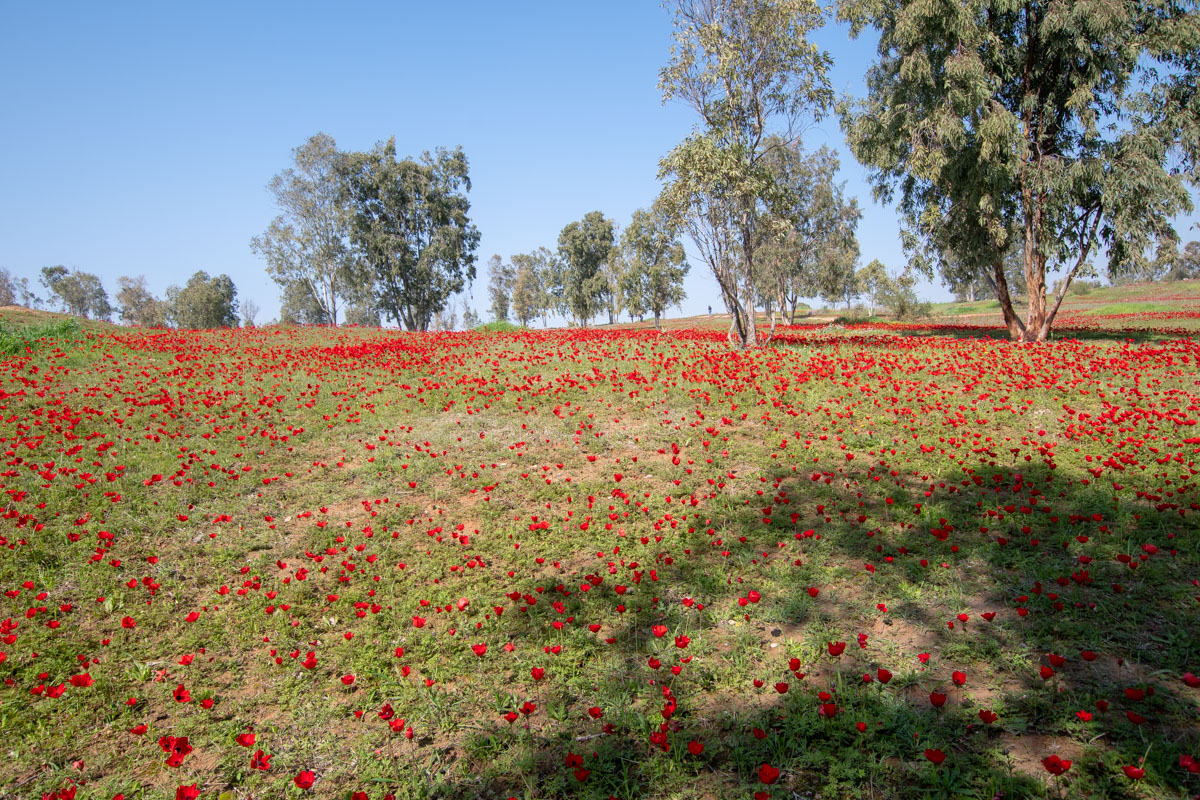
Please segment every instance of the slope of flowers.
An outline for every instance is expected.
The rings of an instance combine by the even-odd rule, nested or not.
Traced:
[[[1029,348],[955,329],[792,328],[761,351],[730,353],[718,331],[423,334],[321,329],[111,335],[48,347],[0,366],[5,505],[0,526],[0,723],[5,745],[0,788],[16,797],[643,797],[694,796],[953,797],[1034,796],[1177,797],[1200,791],[1200,495],[1200,345],[1191,339],[1062,341]]]

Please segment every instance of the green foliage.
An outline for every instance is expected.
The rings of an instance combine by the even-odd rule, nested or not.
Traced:
[[[1046,270],[1065,269],[1064,290],[1099,248],[1107,253],[1110,276],[1139,267],[1148,249],[1177,241],[1170,219],[1191,206],[1187,185],[1197,186],[1196,160],[1200,126],[1200,40],[1193,3],[1082,2],[1026,4],[980,0],[949,5],[902,0],[840,0],[838,13],[856,35],[869,26],[879,30],[879,58],[868,73],[868,98],[842,107],[843,125],[852,152],[871,169],[877,197],[887,200],[899,189],[901,209],[911,228],[912,246],[936,259],[951,255],[963,271],[992,273],[1010,333],[1024,341],[1042,341],[1048,336],[1063,295],[1047,306]],[[1016,316],[1005,283],[1002,255],[1017,239],[1023,242],[1022,262],[1030,304],[1024,323]]]
[[[319,300],[306,282],[297,280],[282,284],[280,323],[287,325],[315,325],[328,324],[328,317]]]
[[[188,329],[234,328],[238,326],[238,303],[236,299],[237,291],[229,275],[210,277],[205,271],[196,271],[183,288],[172,286],[167,289],[168,319],[174,327]]]
[[[470,182],[467,159],[461,147],[450,151],[439,147],[433,155],[426,151],[419,161],[408,158],[397,161],[394,137],[367,153],[349,153],[341,160],[346,197],[354,217],[350,238],[360,257],[372,272],[379,311],[409,330],[428,330],[436,314],[444,309],[448,299],[475,278],[475,254],[481,234],[468,219]]]
[[[520,324],[525,325],[540,314],[545,325],[547,313],[561,309],[561,299],[552,292],[562,285],[555,277],[561,269],[561,263],[554,254],[546,248],[540,247],[530,253],[513,255],[511,260],[515,273],[511,303],[512,314]]]
[[[286,319],[309,324],[337,324],[339,304],[364,292],[369,285],[350,247],[350,212],[345,202],[340,166],[343,155],[337,149],[335,139],[319,132],[293,151],[294,168],[288,168],[272,178],[267,188],[283,213],[274,219],[263,234],[251,239],[251,249],[265,258],[269,275],[283,288]]]
[[[488,262],[488,294],[490,301],[490,309],[494,319],[498,321],[504,321],[508,319],[511,298],[516,278],[516,272],[512,264],[505,264],[499,255],[493,255]]]
[[[43,267],[41,281],[52,294],[58,297],[62,307],[69,313],[85,318],[108,319],[113,310],[98,276],[76,270],[69,270],[61,265]]]
[[[863,293],[870,301],[869,315],[873,315],[878,306],[890,309],[896,320],[903,320],[929,317],[933,309],[929,302],[920,300],[915,291],[916,280],[910,270],[905,270],[900,276],[893,278],[887,272],[883,264],[878,260],[874,260],[858,271],[857,279]]]
[[[160,328],[166,326],[168,309],[166,304],[151,293],[148,288],[144,276],[131,277],[121,276],[117,280],[119,288],[115,298],[116,299],[121,320],[131,324],[149,328]]]
[[[625,308],[633,315],[653,313],[656,328],[661,327],[661,316],[668,307],[678,304],[684,299],[683,280],[690,268],[677,228],[659,203],[648,211],[640,209],[635,211],[629,226],[622,233],[619,250],[619,259],[622,266],[619,285]]]
[[[1172,281],[1196,279],[1200,278],[1200,241],[1189,241],[1182,249],[1170,248],[1165,248],[1154,261],[1149,263],[1149,268],[1139,277],[1143,280],[1159,280]]]
[[[474,326],[472,329],[485,332],[515,332],[524,330],[523,326],[514,324],[506,320],[500,320]]]
[[[41,300],[30,290],[28,278],[24,277],[18,278],[12,275],[7,268],[0,268],[0,305],[8,305],[19,304],[23,306],[32,308],[41,306]]]
[[[883,264],[877,259],[873,259],[870,263],[858,270],[856,278],[860,294],[869,301],[868,315],[873,315],[876,306],[885,305],[891,280]]]
[[[764,143],[765,162],[780,186],[788,189],[789,207],[780,209],[776,224],[764,227],[759,260],[759,293],[794,320],[796,306],[801,297],[820,297],[828,302],[851,302],[858,293],[854,272],[859,251],[855,232],[862,215],[856,200],[845,195],[845,182],[837,183],[835,177],[840,165],[836,154],[825,146],[806,155],[799,144],[770,136]]]
[[[563,228],[558,240],[558,252],[562,267],[553,275],[556,283],[555,293],[562,297],[566,309],[580,325],[585,326],[605,305],[610,288],[608,279],[603,270],[614,246],[615,232],[614,222],[604,217],[600,211],[587,212],[582,220],[569,223]]]
[[[379,311],[369,297],[361,301],[351,305],[346,308],[344,316],[344,324],[368,327],[379,327],[381,322]]]
[[[696,111],[703,124],[660,162],[660,177],[668,180],[662,199],[668,214],[686,228],[716,278],[734,321],[731,336],[741,348],[758,344],[754,313],[757,279],[755,258],[763,219],[789,206],[789,194],[768,167],[764,141],[777,125],[784,140],[793,141],[801,117],[819,118],[833,100],[827,76],[830,57],[806,39],[823,21],[823,12],[813,0],[680,0],[675,6],[675,41],[670,62],[659,72],[663,100],[682,99]]]
[[[889,307],[897,320],[907,320],[930,317],[932,308],[928,301],[922,301],[917,295],[914,288],[917,279],[907,269],[902,275],[890,281],[883,299],[885,305]]]
[[[9,356],[19,355],[29,349],[36,349],[47,340],[73,340],[81,338],[81,328],[77,319],[68,318],[44,324],[20,327],[12,326],[0,321],[0,355]]]
[[[464,299],[462,318],[462,325],[464,330],[471,330],[479,327],[483,323],[478,315],[470,306],[468,302]]]

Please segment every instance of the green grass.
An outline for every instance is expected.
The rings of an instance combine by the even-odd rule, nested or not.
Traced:
[[[525,328],[514,323],[504,320],[500,320],[482,324],[473,330],[484,332],[501,332],[508,333],[525,330]]]
[[[10,356],[21,354],[28,349],[34,349],[46,345],[50,339],[67,341],[79,338],[82,330],[79,321],[73,318],[66,318],[38,324],[15,326],[0,319],[0,354]]]
[[[1128,301],[1130,302],[1109,303],[1096,307],[1087,308],[1084,313],[1091,315],[1129,314],[1148,312],[1165,312],[1181,310],[1179,305],[1174,303],[1152,302],[1143,302]]]
[[[37,798],[79,780],[81,796],[163,799],[195,781],[204,796],[368,798],[703,798],[730,794],[891,799],[1054,796],[1039,760],[1053,750],[1076,760],[1063,793],[1114,798],[1183,797],[1198,789],[1177,758],[1200,750],[1200,698],[1180,680],[1200,662],[1195,578],[1200,552],[1195,519],[1195,343],[1102,339],[1018,349],[993,340],[815,330],[782,347],[730,354],[721,335],[575,332],[416,336],[365,330],[265,330],[103,335],[20,354],[3,374],[7,513],[0,527],[0,619],[17,622],[0,674],[0,735],[8,746],[0,793]],[[196,752],[167,768],[158,738],[187,735]],[[96,682],[52,698],[30,693],[87,671]],[[385,703],[415,731],[411,741],[378,717]],[[1119,771],[1146,755],[1147,779],[1132,785]],[[1037,672],[1053,651],[1069,659],[1048,681]],[[780,782],[767,788],[756,777],[763,762],[781,768]],[[1113,707],[1085,723],[1076,714],[1101,699]],[[258,746],[272,755],[271,771],[248,768]],[[319,776],[309,793],[291,784],[301,768]],[[1122,692],[1136,684],[1156,691],[1135,705]],[[510,724],[502,716],[527,701],[538,709]],[[250,725],[259,739],[249,750],[233,742]],[[949,754],[939,769],[924,759],[927,746]],[[822,716],[820,692],[828,692],[838,714]],[[571,753],[583,758],[584,781],[566,764]],[[928,700],[935,689],[950,698],[939,711]],[[192,703],[173,700],[179,683],[191,690]],[[664,685],[678,706],[664,719]],[[890,684],[861,679],[890,669]],[[651,739],[666,722],[666,750]]]

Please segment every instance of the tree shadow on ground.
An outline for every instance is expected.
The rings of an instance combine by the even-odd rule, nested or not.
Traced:
[[[547,689],[529,722],[485,724],[462,747],[473,778],[428,786],[427,797],[711,797],[765,790],[775,797],[936,798],[1082,796],[1131,799],[1156,791],[1179,795],[1197,788],[1178,764],[1178,754],[1200,750],[1193,698],[1177,677],[1200,659],[1200,613],[1177,588],[1182,572],[1165,556],[1132,553],[1133,570],[1115,556],[1172,530],[1188,530],[1171,510],[1146,502],[1114,510],[1111,493],[1092,486],[1054,499],[1055,524],[1040,514],[1007,513],[1000,521],[980,510],[977,490],[944,495],[914,527],[865,532],[886,513],[881,502],[868,523],[816,524],[826,535],[803,538],[804,523],[762,525],[756,513],[738,511],[741,500],[760,501],[752,492],[734,494],[721,529],[747,537],[727,569],[715,554],[656,564],[664,603],[631,607],[601,634],[613,642],[602,648],[613,702],[589,723],[586,710],[604,690],[575,686]],[[798,532],[805,559],[818,562],[833,584],[809,599],[806,574],[775,576],[781,596],[762,600],[751,619],[737,620],[737,606],[713,606],[681,623],[679,599],[743,594],[730,578]],[[1055,486],[1063,475],[1043,464],[1024,464],[1020,470],[994,468],[1004,479],[986,487],[1000,508],[1031,502],[1030,489]],[[842,469],[823,495],[854,508],[857,487],[869,481],[866,468]],[[913,637],[892,642],[873,605],[874,597],[911,598],[892,603],[893,623]],[[1054,753],[1075,763],[1064,777],[1052,780],[1039,761]],[[806,480],[781,468],[768,482],[803,493]],[[1125,779],[1120,769],[1146,755],[1146,786]],[[782,770],[776,784],[764,784],[757,772],[763,763]],[[959,526],[943,540],[930,535],[942,517]],[[1049,678],[1040,674],[1049,653],[1067,658]],[[873,625],[869,645],[860,650],[849,633]],[[821,649],[842,637],[850,640],[837,658]],[[672,638],[682,630],[696,645],[677,648]],[[969,675],[961,690],[950,678],[953,668]],[[917,661],[917,646],[933,655],[928,669]],[[946,762],[935,766],[925,749],[944,752]],[[930,702],[934,691],[949,697],[940,709]],[[1195,550],[1195,534],[1172,541]],[[1123,690],[1142,689],[1146,696],[1132,701]],[[983,709],[999,715],[990,725],[978,715]],[[999,614],[992,624],[979,619],[983,610]],[[669,625],[663,638],[652,635],[655,624]],[[789,654],[802,657],[797,671],[789,669]],[[891,681],[881,684],[879,668],[892,670]],[[992,523],[986,533],[977,530],[981,516]],[[1096,661],[1083,661],[1081,651],[1096,652]],[[1093,514],[1110,521],[1103,531]],[[577,595],[572,611],[585,608]]]

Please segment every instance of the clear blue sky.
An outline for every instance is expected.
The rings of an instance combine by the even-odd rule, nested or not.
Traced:
[[[261,306],[260,323],[278,315],[278,291],[247,244],[277,212],[264,188],[271,176],[290,165],[291,149],[319,130],[332,135],[342,149],[365,149],[394,134],[401,154],[462,144],[470,161],[472,217],[482,234],[473,306],[485,310],[486,258],[554,246],[562,226],[597,208],[621,224],[658,194],[657,163],[691,129],[695,116],[681,104],[662,105],[656,75],[669,56],[670,14],[650,0],[601,3],[548,2],[376,3],[7,3],[0,7],[0,79],[4,123],[0,126],[0,265],[35,282],[41,266],[60,263],[100,275],[112,295],[118,275],[144,275],[157,294],[199,269],[233,276],[241,298],[253,298]],[[894,270],[902,265],[895,214],[872,203],[862,170],[846,151],[835,119],[811,129],[805,144],[839,146],[844,177],[866,211],[859,230],[864,263],[878,257]],[[834,85],[840,91],[861,94],[863,74],[874,53],[873,39],[852,41],[836,26],[818,37],[835,58]],[[703,264],[693,259],[684,313],[721,308],[715,285]],[[928,286],[931,299],[945,299],[945,289]]]

